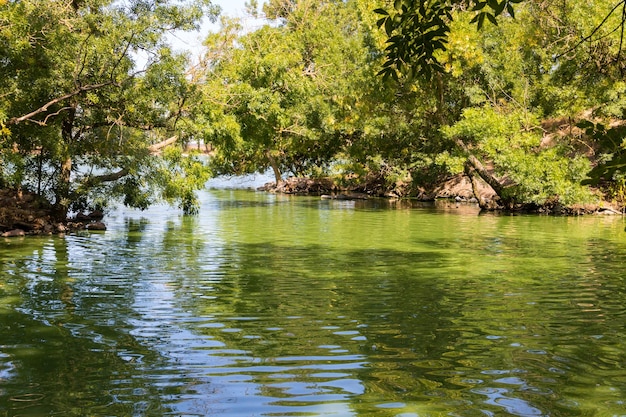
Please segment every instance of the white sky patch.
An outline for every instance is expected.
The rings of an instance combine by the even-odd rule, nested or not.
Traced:
[[[215,33],[220,30],[219,17],[216,23],[211,23],[208,19],[204,19],[202,23],[199,31],[179,32],[170,36],[169,38],[174,50],[179,52],[188,51],[193,62],[197,60],[202,55],[203,49],[203,42],[209,33]],[[243,27],[245,31],[252,31],[264,25],[264,19],[255,19],[247,14],[245,4],[247,0],[213,0],[212,3],[220,6],[222,10],[221,16],[227,16],[241,19]],[[264,0],[259,0],[259,10],[260,12],[265,1]]]

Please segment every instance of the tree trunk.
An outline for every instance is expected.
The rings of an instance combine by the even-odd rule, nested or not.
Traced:
[[[505,188],[499,180],[487,170],[478,158],[472,153],[464,142],[459,138],[455,138],[455,141],[460,148],[467,153],[466,172],[473,181],[473,174],[474,172],[492,188],[502,203],[506,205],[510,205],[510,200],[505,197]],[[476,196],[476,197],[482,205],[480,196]],[[489,207],[484,207],[481,205],[481,208],[487,208]],[[475,185],[476,184],[472,183],[474,189]]]
[[[276,160],[273,155],[272,155],[270,150],[266,150],[266,155],[269,161],[271,167],[274,173],[275,177],[276,184],[277,186],[282,183],[282,174],[279,168]]]
[[[72,157],[67,157],[62,163],[60,168],[59,181],[56,188],[55,197],[56,198],[55,205],[55,216],[57,220],[62,221],[66,219],[68,214],[69,208],[70,181],[71,177],[72,161]]]
[[[472,165],[467,160],[464,167],[464,172],[471,182],[473,195],[477,200],[480,208],[484,210],[490,210],[498,208],[497,202],[486,199],[480,192],[480,186],[479,182],[481,177],[475,173],[477,172]]]
[[[76,107],[72,107],[69,111],[67,117],[62,121],[61,132],[65,147],[64,158],[61,162],[59,173],[58,181],[55,192],[55,215],[58,220],[62,221],[66,219],[69,210],[70,200],[70,191],[71,187],[70,182],[71,178],[72,162],[71,143],[73,140],[73,129],[76,111]]]

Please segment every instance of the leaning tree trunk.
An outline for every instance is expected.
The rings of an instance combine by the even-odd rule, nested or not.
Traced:
[[[505,187],[495,176],[488,171],[477,157],[471,152],[466,144],[459,138],[454,138],[457,144],[467,155],[467,160],[465,166],[465,172],[469,177],[472,182],[472,187],[476,198],[478,199],[480,207],[484,209],[492,209],[493,207],[479,195],[477,195],[477,185],[475,182],[474,172],[493,189],[501,203],[507,206],[511,204],[510,199],[505,196]]]
[[[282,182],[282,174],[276,160],[272,154],[270,150],[266,150],[266,155],[273,171],[275,176],[276,186],[280,185]]]

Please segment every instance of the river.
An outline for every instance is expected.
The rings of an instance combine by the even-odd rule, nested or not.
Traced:
[[[407,203],[323,200],[313,197],[290,197],[236,189],[213,189],[202,193],[201,213],[194,217],[183,217],[178,210],[159,206],[144,212],[120,209],[107,215],[107,232],[0,240],[0,416],[422,416],[626,416],[626,222],[620,217],[570,217],[479,215],[474,208],[449,204],[437,207]]]

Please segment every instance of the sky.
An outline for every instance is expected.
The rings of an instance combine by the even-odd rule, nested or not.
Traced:
[[[219,21],[214,24],[205,19],[200,30],[193,32],[179,33],[171,38],[172,44],[176,50],[185,50],[190,52],[192,59],[199,57],[202,52],[202,43],[209,32],[217,32],[219,29]],[[220,6],[222,10],[222,15],[226,15],[232,17],[242,18],[244,29],[251,29],[260,24],[246,15],[245,8],[246,0],[212,0],[212,3]],[[259,9],[265,1],[265,0],[259,0]]]

